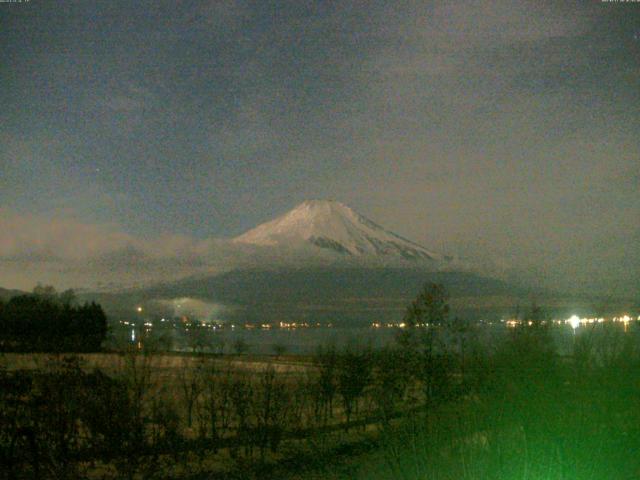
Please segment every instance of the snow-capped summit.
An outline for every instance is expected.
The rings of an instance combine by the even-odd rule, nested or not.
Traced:
[[[302,203],[287,213],[273,220],[258,226],[233,239],[234,242],[244,243],[262,246],[276,246],[293,247],[302,243],[311,244],[317,247],[350,256],[398,257],[407,260],[439,260],[440,256],[417,244],[388,231],[340,202],[329,200],[309,200]]]

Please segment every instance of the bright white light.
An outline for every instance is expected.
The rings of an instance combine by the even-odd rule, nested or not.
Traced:
[[[134,342],[135,342],[135,331],[133,328],[131,331],[131,341]]]
[[[138,311],[136,312],[140,312],[139,313],[143,311],[141,310],[143,310],[141,306],[138,306],[136,310]]]
[[[574,330],[577,329],[580,324],[580,318],[576,315],[572,315],[568,320],[569,323]]]

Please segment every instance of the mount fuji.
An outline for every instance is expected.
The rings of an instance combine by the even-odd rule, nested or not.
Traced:
[[[236,258],[227,268],[214,272],[205,272],[153,285],[119,295],[103,295],[98,301],[114,305],[114,315],[124,318],[137,304],[188,298],[211,303],[221,308],[220,320],[235,322],[271,323],[284,320],[340,323],[352,325],[384,320],[393,321],[401,319],[406,306],[427,281],[442,283],[453,297],[481,297],[510,294],[513,289],[502,281],[474,273],[447,256],[437,253],[387,230],[340,202],[325,200],[308,200],[282,215],[223,243]],[[465,309],[471,303],[464,301]]]
[[[407,261],[431,264],[442,261],[445,257],[387,230],[340,202],[328,200],[309,200],[300,204],[287,213],[273,220],[260,225],[233,239],[233,244],[248,244],[263,247],[275,247],[292,249],[311,246],[341,257],[367,259],[375,258],[388,260],[399,259]]]

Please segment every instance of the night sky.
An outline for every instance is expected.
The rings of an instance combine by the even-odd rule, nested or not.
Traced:
[[[431,248],[472,258],[489,270],[555,288],[611,294],[638,294],[640,272],[640,3],[513,1],[500,0],[459,2],[206,1],[32,0],[25,3],[0,3],[0,287],[30,288],[39,280],[61,286],[92,286],[109,272],[181,268],[185,270],[222,263],[226,246],[212,238],[233,237],[311,197],[339,200],[389,229]]]

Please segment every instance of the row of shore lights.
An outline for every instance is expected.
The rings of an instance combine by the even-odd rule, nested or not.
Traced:
[[[581,325],[591,324],[596,323],[602,323],[605,321],[603,317],[597,318],[581,318],[576,315],[572,315],[566,322],[575,330]],[[612,320],[614,322],[623,322],[626,330],[629,322],[633,320],[629,315],[625,315],[618,317],[613,317]],[[636,319],[640,321],[640,316]]]
[[[576,315],[573,315],[565,321],[575,330],[581,325],[591,324],[596,323],[603,323],[605,318],[581,318]],[[626,330],[628,324],[632,319],[629,315],[625,315],[620,317],[614,317],[611,321],[618,322],[623,322]],[[136,307],[137,313],[141,313],[143,310],[141,306]],[[132,330],[132,342],[135,337]],[[401,328],[405,326],[404,324],[399,324]],[[375,327],[379,327],[379,324],[374,324]],[[640,316],[636,319],[640,321]],[[296,326],[295,322],[292,326]],[[281,321],[281,327],[283,326]]]

